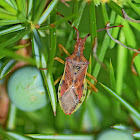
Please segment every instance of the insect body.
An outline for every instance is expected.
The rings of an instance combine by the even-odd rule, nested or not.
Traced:
[[[78,32],[78,37],[75,45],[73,54],[66,58],[65,67],[64,73],[60,82],[58,90],[58,97],[60,104],[61,108],[63,109],[64,113],[70,115],[76,111],[80,106],[84,100],[86,95],[87,85],[86,78],[86,74],[89,63],[89,61],[84,57],[83,52],[86,38],[90,35],[87,35],[84,39],[80,38],[79,40],[79,34]]]
[[[66,62],[57,57],[55,59],[64,64],[65,62],[65,67],[63,75],[58,88],[58,99],[61,107],[65,114],[70,115],[74,113],[80,106],[84,100],[86,95],[87,87],[87,83],[89,84],[91,88],[89,88],[93,90],[98,93],[98,89],[87,79],[86,80],[86,75],[93,79],[95,81],[95,85],[97,82],[96,78],[91,75],[88,72],[87,74],[87,70],[89,63],[88,59],[87,61],[83,54],[83,50],[85,49],[85,42],[87,38],[90,34],[86,35],[84,39],[80,38],[79,37],[79,32],[75,26],[72,27],[77,31],[77,38],[76,43],[74,47],[74,51],[72,55],[71,55],[66,58]],[[122,27],[122,25],[117,25],[119,26],[115,26],[107,27],[103,29],[97,30],[97,32],[104,30],[107,30],[111,28],[118,27]],[[66,49],[62,47],[65,53],[69,55],[69,54]],[[65,17],[59,13],[56,13],[59,15],[63,17]],[[69,20],[68,22],[72,25],[72,24]],[[57,80],[56,80],[55,84],[59,81]]]

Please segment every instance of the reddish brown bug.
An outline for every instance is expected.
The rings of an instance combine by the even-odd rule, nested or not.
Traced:
[[[83,39],[81,38],[79,38],[79,33],[77,29],[77,38],[76,43],[74,47],[74,51],[73,54],[66,58],[65,67],[64,73],[60,82],[58,90],[58,99],[61,107],[65,114],[71,115],[73,113],[78,109],[84,100],[85,99],[87,87],[87,83],[92,86],[93,90],[96,92],[98,91],[96,87],[89,82],[86,78],[87,69],[89,64],[89,61],[84,57],[83,53],[85,42],[89,34]],[[92,78],[97,82],[96,78],[91,75],[89,76]]]
[[[64,72],[62,78],[61,77],[56,80],[55,83],[56,85],[61,78],[61,80],[58,89],[58,98],[60,105],[62,109],[66,115],[70,115],[74,113],[81,105],[85,98],[87,89],[87,83],[89,84],[91,88],[89,89],[95,90],[93,91],[98,92],[98,90],[87,78],[86,80],[86,75],[94,80],[96,85],[97,81],[96,78],[91,75],[88,72],[87,74],[87,70],[89,63],[89,62],[84,56],[83,51],[85,48],[85,42],[87,38],[88,38],[90,34],[87,35],[83,38],[85,39],[79,38],[79,33],[78,29],[74,26],[72,27],[76,30],[77,34],[76,44],[74,46],[74,51],[72,55],[70,55],[68,51],[61,45],[59,43],[59,47],[69,56],[66,58],[66,62],[65,62],[61,59],[57,57],[53,58],[61,63],[66,65],[65,66]],[[115,27],[123,27],[120,25],[118,26],[116,26],[108,27],[104,29],[98,30],[98,32],[104,30]],[[59,13],[57,13],[58,15],[64,16]],[[71,23],[69,20],[68,22],[71,24]]]

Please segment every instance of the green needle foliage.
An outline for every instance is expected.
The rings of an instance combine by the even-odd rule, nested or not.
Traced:
[[[118,27],[117,28],[109,29],[110,34],[128,47],[138,50],[140,45],[140,4],[139,0],[132,0],[118,1],[108,0],[106,3],[105,0],[82,0],[78,1],[48,0],[1,0],[0,5],[0,87],[0,139],[17,140],[21,139],[25,140],[40,139],[86,139],[93,140],[103,131],[113,126],[117,131],[126,132],[131,136],[135,137],[136,139],[140,139],[140,132],[134,130],[140,130],[140,62],[139,64],[140,56],[139,54],[134,60],[134,66],[139,76],[135,76],[131,71],[131,62],[134,52],[127,49],[113,41],[109,36],[106,31],[97,32],[97,30],[107,27],[106,26],[108,22],[112,26],[119,25],[123,25],[122,29]],[[76,40],[76,31],[72,26],[74,26],[79,30],[80,38],[84,37],[90,33],[90,37],[86,41],[84,53],[85,58],[90,62],[88,72],[98,79],[96,87],[98,88],[98,94],[88,89],[86,98],[80,108],[73,114],[69,116],[64,114],[59,105],[57,97],[58,88],[58,84],[54,85],[54,81],[64,73],[64,65],[54,60],[54,57],[60,57],[63,61],[68,56],[58,49],[58,44],[62,44],[67,49],[70,54],[72,54]],[[24,65],[31,65],[39,69],[44,68],[44,70],[39,70],[42,76],[44,86],[46,90],[46,97],[47,101],[46,106],[38,110],[27,112],[21,110],[10,101],[10,105],[4,111],[9,113],[3,117],[7,120],[2,123],[3,105],[8,103],[2,98],[5,93],[3,89],[5,87],[10,76],[17,66],[21,67]],[[96,60],[93,53],[93,46],[95,46],[95,40],[96,36],[98,41],[96,56],[97,56]],[[121,9],[123,8],[127,14],[134,22],[125,19]],[[58,12],[66,17],[61,17],[57,12]],[[32,86],[38,91],[39,87]],[[94,85],[94,80],[89,79]],[[71,26],[68,22],[68,20],[72,22]],[[29,53],[23,53],[27,51],[28,49]],[[23,80],[19,78],[18,81]],[[99,82],[104,84],[98,84]]]

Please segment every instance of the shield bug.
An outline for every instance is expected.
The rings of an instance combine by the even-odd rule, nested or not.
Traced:
[[[97,82],[96,78],[91,75],[88,72],[87,74],[87,70],[89,63],[89,61],[84,57],[83,50],[85,49],[85,45],[86,39],[91,35],[89,34],[84,37],[84,39],[80,38],[79,37],[79,33],[78,29],[74,26],[72,27],[76,30],[77,34],[76,44],[74,46],[74,51],[72,55],[70,55],[68,51],[61,45],[59,43],[59,47],[69,56],[66,58],[66,62],[65,62],[61,59],[57,57],[55,57],[55,61],[56,60],[64,64],[65,64],[64,72],[59,85],[58,90],[58,98],[60,105],[62,109],[66,115],[70,115],[77,111],[78,109],[81,105],[85,98],[87,89],[87,83],[88,83],[93,91],[98,92],[98,90],[87,78],[86,80],[86,75],[94,80],[95,80],[95,85]],[[119,25],[120,26],[115,26],[109,27],[99,30],[98,31],[106,30],[110,28],[117,27],[123,27]],[[60,79],[56,80],[55,84],[61,79],[59,78]],[[59,13],[57,13],[58,15],[64,16]],[[68,22],[71,24],[72,24],[69,20]]]
[[[79,37],[79,33],[77,29],[77,38],[76,43],[74,47],[74,51],[72,55],[68,56],[66,59],[64,72],[61,80],[59,85],[58,92],[58,99],[61,107],[65,114],[71,115],[73,113],[78,109],[84,100],[86,95],[87,85],[86,76],[87,70],[89,63],[89,61],[84,57],[83,52],[86,39],[89,35],[87,35],[84,39],[80,38]],[[95,88],[93,84],[93,89],[96,93],[98,91],[96,87]]]

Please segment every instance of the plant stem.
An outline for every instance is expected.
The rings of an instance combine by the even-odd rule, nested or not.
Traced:
[[[15,105],[11,103],[10,105],[10,109],[8,118],[7,122],[6,127],[8,130],[14,130],[15,128],[16,115],[17,109]]]

